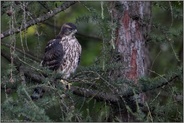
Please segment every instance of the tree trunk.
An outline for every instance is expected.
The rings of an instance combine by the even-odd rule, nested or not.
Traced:
[[[117,24],[117,28],[115,30],[115,37],[116,37],[114,41],[115,48],[119,55],[118,61],[116,60],[115,62],[121,62],[125,67],[119,69],[112,72],[111,75],[112,78],[116,79],[119,77],[125,78],[134,82],[138,87],[138,80],[139,78],[147,75],[148,74],[149,60],[148,50],[146,44],[146,39],[147,35],[150,31],[151,9],[151,3],[146,1],[144,2],[136,1],[132,2],[126,1],[118,1],[114,2],[110,2],[110,6],[109,7],[112,21]],[[141,93],[140,98],[141,102],[144,102],[145,95]],[[126,89],[129,87],[125,86],[127,87],[121,87]],[[125,120],[123,121],[127,121],[129,120]]]
[[[125,78],[134,81],[136,85],[137,83],[139,78],[147,75],[148,73],[149,59],[148,50],[146,44],[146,37],[150,30],[151,7],[151,6],[150,2],[141,2],[137,1],[131,2],[124,1],[120,1],[118,2],[111,2],[110,7],[111,16],[114,22],[117,22],[118,25],[115,32],[116,38],[114,41],[115,46],[120,58],[115,62],[122,62],[125,67],[124,67],[115,73],[116,77],[121,76]]]

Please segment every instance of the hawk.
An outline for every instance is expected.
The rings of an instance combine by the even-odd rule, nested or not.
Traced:
[[[73,73],[74,73],[78,66],[80,61],[81,52],[82,50],[81,46],[75,36],[75,34],[77,31],[77,30],[76,26],[72,23],[67,23],[63,24],[59,33],[56,37],[56,38],[49,41],[46,46],[44,56],[42,62],[41,60],[41,65],[48,68],[61,74],[63,79],[67,79]],[[31,96],[32,99],[35,100],[42,97],[43,93],[45,92],[42,88],[38,87],[36,88],[35,88],[33,93]],[[64,84],[68,84],[68,82],[62,81],[60,81]]]
[[[74,73],[79,64],[80,60],[81,53],[82,49],[81,46],[75,36],[75,34],[77,31],[77,30],[76,26],[72,23],[67,23],[63,24],[59,33],[56,37],[55,39],[50,40],[46,46],[45,51],[44,58],[43,56],[43,61],[41,62],[42,66],[45,66],[52,70],[57,72],[61,74],[64,79],[68,78],[73,73]]]

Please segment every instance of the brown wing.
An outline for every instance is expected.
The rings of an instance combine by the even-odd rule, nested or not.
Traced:
[[[45,52],[42,64],[42,66],[48,66],[49,69],[54,70],[58,70],[62,61],[64,53],[62,44],[58,42],[62,41],[60,40],[62,39],[54,39],[50,41],[49,41],[45,49]]]

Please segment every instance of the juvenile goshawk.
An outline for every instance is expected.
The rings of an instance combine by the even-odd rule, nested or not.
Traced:
[[[52,70],[58,72],[63,76],[61,77],[65,79],[69,77],[70,77],[71,74],[75,72],[76,68],[77,68],[80,61],[81,52],[82,50],[81,46],[75,36],[75,34],[77,31],[77,29],[75,25],[71,23],[65,23],[61,28],[61,30],[55,39],[50,40],[46,46],[45,51],[45,52],[41,65],[47,67]],[[36,87],[38,88],[35,88],[33,93],[31,96],[32,99],[35,100],[42,97],[45,90],[40,87]],[[60,81],[64,84],[65,84],[69,83],[62,80]]]
[[[62,25],[61,30],[55,39],[50,40],[46,46],[45,51],[44,57],[42,63],[41,61],[42,66],[46,66],[50,69],[60,73],[62,74],[62,78],[66,78],[70,77],[71,73],[74,73],[80,61],[81,52],[82,50],[81,46],[75,36],[75,34],[77,31],[77,30],[76,26],[72,23],[66,23]]]

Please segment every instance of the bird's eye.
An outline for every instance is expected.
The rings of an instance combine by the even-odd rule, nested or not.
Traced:
[[[69,32],[72,32],[72,29],[71,28],[67,28],[68,33]]]
[[[68,29],[71,31],[74,29],[70,28]]]

